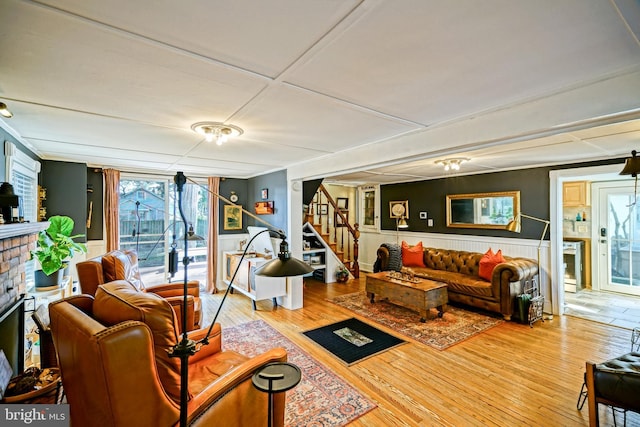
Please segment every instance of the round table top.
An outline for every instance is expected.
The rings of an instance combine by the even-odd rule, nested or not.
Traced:
[[[266,365],[255,372],[252,378],[253,385],[259,390],[264,392],[275,393],[283,392],[291,389],[297,385],[301,379],[301,371],[296,365],[286,362],[275,362]]]

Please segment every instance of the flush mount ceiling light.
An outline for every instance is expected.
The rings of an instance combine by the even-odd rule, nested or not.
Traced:
[[[461,164],[470,160],[469,158],[447,158],[449,159],[437,160],[435,163],[439,165],[443,165],[445,171],[453,170],[456,171],[460,169]]]
[[[221,145],[230,138],[239,136],[243,133],[242,129],[236,126],[217,122],[200,122],[192,124],[191,128],[192,130],[204,136],[207,142],[216,142],[217,145]]]
[[[0,115],[1,115],[6,118],[10,118],[14,115],[12,113],[4,103],[0,102]]]

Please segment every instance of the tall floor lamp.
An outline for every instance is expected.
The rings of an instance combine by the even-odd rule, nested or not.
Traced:
[[[519,213],[507,224],[506,228],[508,231],[520,233],[521,229],[521,218],[526,218],[540,222],[545,224],[537,249],[537,254],[538,274],[541,275],[541,247],[542,243],[547,231],[551,221],[520,213]]]
[[[404,215],[402,217],[396,218],[396,243],[399,244],[399,230],[402,229],[407,229],[409,226]]]
[[[209,344],[208,338],[211,332],[248,249],[255,238],[263,232],[275,232],[282,240],[278,257],[264,264],[255,271],[256,275],[272,277],[290,277],[303,275],[314,271],[309,265],[291,256],[289,251],[285,233],[262,219],[256,216],[218,194],[200,185],[191,179],[190,181],[203,188],[212,195],[230,204],[237,206],[246,214],[268,226],[268,228],[255,234],[246,246],[213,320],[205,337],[197,342],[189,339],[187,331],[183,329],[182,338],[169,353],[170,356],[180,358],[181,367],[180,386],[180,427],[187,427],[188,387],[188,363],[189,357],[195,354],[201,347]],[[183,188],[187,180],[183,172],[177,172],[174,180],[178,194],[178,208],[186,231],[188,223],[183,210],[182,201]],[[190,261],[188,254],[188,247],[189,233],[185,232],[184,241],[184,255],[183,259],[184,271],[184,306],[187,307],[188,293],[188,285],[187,272]],[[187,325],[187,310],[183,310],[183,325]]]

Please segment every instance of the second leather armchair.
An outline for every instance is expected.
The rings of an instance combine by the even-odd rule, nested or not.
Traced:
[[[186,330],[190,331],[201,327],[201,302],[199,292],[199,281],[188,281],[188,292],[187,307],[184,307],[183,292],[184,284],[180,282],[145,286],[140,277],[137,252],[130,250],[115,250],[105,254],[76,264],[81,293],[94,296],[99,285],[117,280],[125,280],[131,282],[140,292],[151,292],[168,300],[176,313],[179,324],[179,330],[182,331],[182,310],[187,310],[187,321]]]

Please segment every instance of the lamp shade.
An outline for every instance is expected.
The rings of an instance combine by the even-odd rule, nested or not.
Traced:
[[[264,264],[255,270],[256,275],[271,277],[288,277],[299,276],[313,272],[313,268],[309,265],[295,258],[291,257],[283,259],[279,257]]]
[[[397,228],[402,229],[408,228],[409,226],[405,218],[403,217],[399,219],[397,224]]]
[[[623,169],[620,173],[620,175],[631,175],[635,178],[640,172],[640,157],[636,157],[637,152],[634,149],[632,152],[632,157],[627,158]]]
[[[506,226],[506,230],[513,232],[520,233],[521,231],[521,226],[520,217],[518,216],[509,222]]]
[[[289,251],[287,242],[283,240],[280,245],[280,252],[277,258],[270,261],[257,268],[254,273],[257,275],[271,277],[286,277],[299,276],[313,272],[314,269],[309,265],[304,262],[292,257]]]
[[[192,224],[190,224],[188,230],[186,234],[186,240],[189,241],[201,241],[205,240],[203,237],[195,233],[194,229]],[[183,240],[185,236],[182,236],[181,240]]]

